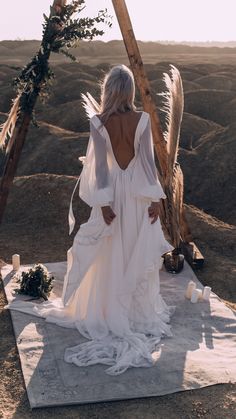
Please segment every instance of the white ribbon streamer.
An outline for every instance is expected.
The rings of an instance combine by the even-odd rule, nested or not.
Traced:
[[[81,174],[78,178],[72,193],[70,203],[68,218],[69,226],[69,236],[72,233],[75,225],[75,219],[73,211],[73,198],[81,177]]]
[[[70,203],[68,218],[69,228],[69,235],[72,233],[75,225],[75,219],[73,211],[73,200],[74,194],[78,186],[79,182],[81,178],[82,172],[78,178],[72,193]],[[86,157],[87,156],[82,156],[78,157],[78,160],[82,162],[82,165],[84,165]]]

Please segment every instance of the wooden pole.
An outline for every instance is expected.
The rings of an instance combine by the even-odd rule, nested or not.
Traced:
[[[164,187],[167,196],[167,200],[162,201],[161,218],[175,248],[179,248],[182,235],[182,240],[187,241],[191,240],[191,233],[182,209],[183,201],[183,178],[181,169],[174,168],[174,164],[170,167],[169,156],[165,139],[164,139],[156,106],[151,93],[151,88],[144,67],[127,8],[125,0],[112,0],[113,5],[118,21],[123,38],[127,53],[136,83],[140,91],[143,107],[144,110],[150,114],[152,126],[153,141],[159,164],[161,177],[160,180]],[[173,194],[173,187],[175,187],[177,193]]]
[[[6,206],[9,193],[17,168],[21,153],[29,126],[31,119],[31,114],[24,114],[22,121],[20,125],[16,127],[12,135],[12,139],[11,143],[12,143],[8,154],[7,159],[3,172],[0,187],[0,223],[3,217]]]
[[[160,167],[160,174],[165,178],[167,174],[168,166],[168,159],[166,143],[162,131],[158,114],[157,113],[155,103],[152,97],[150,84],[146,74],[135,36],[133,30],[132,25],[126,5],[125,0],[112,0],[113,6],[117,17],[124,42],[130,62],[131,67],[134,74],[135,80],[141,94],[144,111],[148,112],[150,114],[152,126],[153,140],[157,155]]]
[[[113,5],[119,24],[130,63],[135,79],[137,85],[140,91],[143,106],[144,110],[150,114],[152,125],[153,142],[158,159],[160,170],[161,179],[160,180],[165,187],[165,191],[167,194],[167,202],[162,202],[162,212],[161,217],[166,228],[172,240],[176,245],[176,241],[172,233],[172,222],[170,214],[174,214],[170,207],[172,197],[169,191],[168,185],[165,184],[168,179],[169,168],[168,165],[168,153],[166,144],[161,127],[160,122],[155,103],[152,97],[150,84],[144,67],[137,42],[134,33],[126,4],[124,0],[112,0]]]

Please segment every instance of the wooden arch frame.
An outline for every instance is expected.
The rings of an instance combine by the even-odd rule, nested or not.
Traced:
[[[133,30],[132,25],[126,5],[125,0],[112,0],[113,5],[119,24],[128,56],[135,80],[140,92],[144,110],[150,114],[151,119],[154,145],[160,168],[160,180],[167,196],[166,200],[162,201],[161,218],[163,224],[173,245],[178,253],[181,248],[190,262],[198,266],[202,265],[204,259],[200,252],[192,241],[191,233],[185,217],[183,205],[183,191],[184,185],[183,178],[183,174],[179,165],[173,159],[173,155],[177,155],[175,148],[179,146],[173,143],[168,153],[155,103],[152,97],[150,85],[147,77]],[[9,143],[9,151],[3,173],[0,186],[0,224],[2,220],[6,205],[10,187],[13,181],[17,168],[18,163],[27,133],[32,114],[25,113],[19,126],[15,128]],[[53,4],[54,10],[60,12],[61,8],[66,4],[67,0],[54,0]]]

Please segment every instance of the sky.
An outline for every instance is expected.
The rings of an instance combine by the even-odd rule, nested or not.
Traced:
[[[138,0],[126,0],[127,5],[133,26],[134,32],[137,39],[145,41],[174,41],[178,42],[185,41],[236,41],[236,27],[235,23],[236,9],[236,0],[148,0],[144,1]],[[7,39],[41,39],[42,25],[42,13],[49,14],[49,8],[54,0],[0,0],[1,11],[0,16],[0,40]],[[95,16],[100,9],[107,8],[109,13],[113,16],[113,25],[112,30],[105,26],[105,35],[100,39],[107,41],[114,39],[122,39],[118,24],[115,15],[111,0],[86,0],[86,8],[82,14],[90,17]]]

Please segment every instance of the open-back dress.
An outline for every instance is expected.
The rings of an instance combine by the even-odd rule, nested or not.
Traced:
[[[172,336],[169,322],[173,309],[165,303],[160,293],[159,274],[163,254],[173,249],[164,236],[159,218],[153,225],[147,210],[152,202],[167,198],[158,179],[154,157],[150,118],[148,113],[140,111],[140,117],[137,123],[133,141],[134,155],[125,169],[120,167],[116,158],[108,130],[96,115],[90,119],[90,136],[80,182],[79,196],[92,208],[88,221],[81,225],[68,252],[67,271],[65,275],[61,306],[54,307],[53,303],[47,302],[36,308],[38,314],[61,326],[76,328],[88,341],[65,350],[65,361],[80,366],[86,366],[98,363],[108,365],[107,373],[113,375],[120,374],[130,367],[148,367],[153,365],[154,359],[153,353],[164,335]],[[104,222],[101,208],[105,205],[110,205],[116,215],[110,226]],[[122,149],[122,137],[120,143]]]

